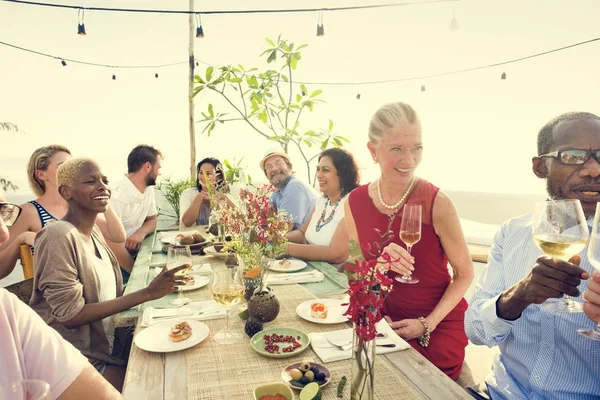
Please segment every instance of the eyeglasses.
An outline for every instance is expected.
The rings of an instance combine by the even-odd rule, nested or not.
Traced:
[[[582,165],[586,163],[592,155],[600,164],[600,150],[592,150],[572,149],[570,150],[557,151],[541,155],[539,157],[548,157],[557,158],[562,164],[571,165]]]
[[[17,205],[13,203],[4,202],[0,202],[0,216],[5,223],[8,227],[12,226],[18,218],[20,214],[22,209]]]

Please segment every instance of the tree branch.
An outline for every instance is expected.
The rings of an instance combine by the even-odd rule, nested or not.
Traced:
[[[242,112],[225,94],[213,88],[209,89],[216,91],[214,92],[220,93],[231,106],[239,113],[243,120],[244,120],[257,132],[261,135],[266,138],[270,138],[268,137],[270,136],[263,132],[255,126],[253,122],[248,119],[247,115]]]
[[[301,154],[304,159],[307,166],[308,183],[312,185],[310,171],[310,161],[315,158],[314,157],[309,160],[305,154],[300,144],[300,140],[297,141],[292,139],[291,141],[296,144]]]

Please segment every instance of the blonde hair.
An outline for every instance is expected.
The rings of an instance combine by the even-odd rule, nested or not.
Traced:
[[[39,180],[36,176],[36,171],[40,170],[45,171],[47,170],[54,155],[59,152],[64,152],[72,155],[69,149],[61,145],[50,145],[39,148],[33,152],[29,160],[27,169],[29,185],[38,198],[43,195],[45,191],[45,186],[43,181]]]
[[[396,126],[413,125],[421,126],[419,118],[415,110],[408,104],[401,102],[387,104],[379,108],[370,120],[368,135],[369,133],[369,141],[374,144],[378,143],[379,139],[383,135],[383,131],[387,128],[391,128]]]
[[[57,185],[59,188],[63,185],[73,186],[74,178],[81,167],[90,163],[95,163],[95,161],[89,158],[79,157],[81,158],[74,158],[66,161],[59,166],[57,173]]]

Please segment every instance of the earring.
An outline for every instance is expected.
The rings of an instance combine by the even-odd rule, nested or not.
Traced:
[[[376,157],[374,157],[373,161],[376,165],[378,162],[378,161]]]

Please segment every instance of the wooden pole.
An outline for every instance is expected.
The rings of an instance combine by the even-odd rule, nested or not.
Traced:
[[[196,153],[195,130],[194,105],[193,95],[194,83],[194,74],[195,64],[194,49],[195,31],[194,14],[190,13],[189,16],[189,73],[188,89],[189,109],[189,124],[190,146],[190,179],[195,182],[196,176],[195,164],[196,162]],[[194,0],[189,0],[189,10],[194,12]]]

